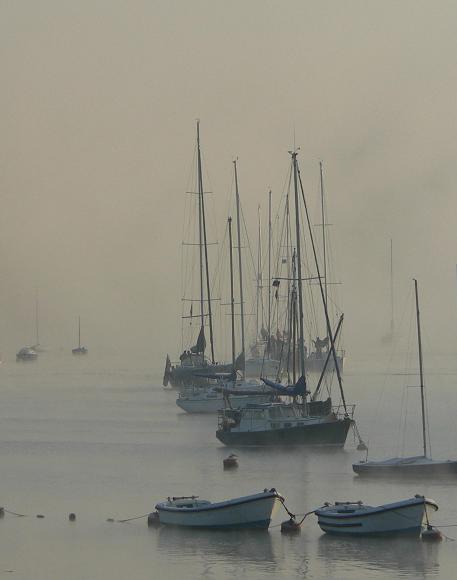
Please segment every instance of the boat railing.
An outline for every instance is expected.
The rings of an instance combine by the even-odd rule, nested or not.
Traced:
[[[332,411],[339,419],[343,419],[344,417],[348,417],[352,419],[353,419],[354,414],[356,405],[354,404],[346,405],[346,408],[341,404],[332,407]]]

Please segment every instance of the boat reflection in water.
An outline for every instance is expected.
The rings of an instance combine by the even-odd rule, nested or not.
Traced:
[[[350,566],[354,571],[354,577],[359,577],[357,569],[365,569],[364,576],[367,569],[373,572],[390,573],[389,577],[394,578],[404,576],[417,578],[435,574],[439,571],[439,551],[442,544],[438,542],[433,543],[424,542],[417,538],[402,537],[400,541],[394,538],[371,538],[366,536],[355,539],[323,534],[318,541],[317,557],[320,561],[319,568],[323,577],[327,576],[332,578],[336,567],[341,568],[342,564],[346,570]]]
[[[277,567],[277,560],[274,553],[271,535],[265,528],[254,531],[244,530],[217,530],[199,529],[198,531],[180,527],[161,526],[160,529],[148,528],[152,534],[158,534],[158,548],[169,555],[170,559],[187,559],[195,563],[195,558],[200,558],[206,562],[218,562],[218,567],[222,564],[233,566],[236,561],[238,566],[241,562],[257,565],[266,571],[273,572]]]

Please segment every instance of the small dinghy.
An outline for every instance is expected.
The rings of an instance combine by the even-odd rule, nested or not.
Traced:
[[[374,507],[365,505],[361,502],[337,502],[325,505],[314,512],[318,518],[318,524],[324,532],[334,534],[357,535],[387,535],[406,534],[419,535],[424,527],[427,507],[438,510],[438,505],[432,500],[416,494],[413,498]]]
[[[215,503],[205,500],[200,500],[197,496],[181,497],[169,497],[166,501],[158,503],[155,507],[159,515],[160,524],[168,525],[207,528],[251,528],[268,529],[275,508],[284,499],[274,488],[255,494],[236,498]]]

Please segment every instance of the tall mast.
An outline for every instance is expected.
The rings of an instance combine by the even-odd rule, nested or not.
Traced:
[[[327,273],[326,248],[326,233],[325,229],[326,227],[325,218],[324,195],[323,169],[323,164],[320,160],[320,180],[321,202],[321,209],[322,231],[322,239],[323,255],[324,293],[325,299],[325,303],[328,304]]]
[[[295,210],[296,243],[297,261],[298,285],[299,311],[299,347],[300,367],[301,375],[305,376],[304,338],[303,325],[303,308],[302,285],[301,258],[300,222],[298,187],[297,156],[297,152],[296,150],[291,153],[293,162],[294,180]]]
[[[327,305],[325,301],[324,291],[319,266],[319,262],[317,256],[316,246],[314,240],[310,218],[304,192],[303,186],[299,169],[297,167],[298,179],[299,179],[301,195],[303,200],[310,239],[312,247],[313,255],[319,282],[319,287],[324,308],[327,331],[328,336],[330,340],[331,348],[341,396],[344,410],[347,414],[347,407],[343,387],[340,369],[339,367],[333,334],[330,323]]]
[[[197,133],[198,155],[198,183],[201,214],[201,229],[205,263],[206,283],[208,306],[208,312],[210,335],[211,356],[211,360],[213,364],[215,363],[214,348],[212,317],[211,296],[209,275],[208,254],[206,230],[206,221],[205,214],[204,195],[200,144],[199,121],[197,121]],[[203,284],[202,286],[201,295],[203,294]],[[201,276],[201,282],[202,280],[202,274]]]
[[[35,344],[39,346],[39,326],[38,307],[38,289],[36,289],[35,304],[35,328],[36,338],[35,336],[36,341]]]
[[[267,349],[268,355],[270,358],[271,334],[271,245],[272,239],[271,209],[271,190],[269,190],[268,229],[268,336]]]
[[[200,308],[201,330],[204,329],[204,292],[203,269],[203,238],[202,215],[202,200],[201,181],[200,177],[201,173],[201,161],[200,146],[199,125],[199,121],[197,121],[197,149],[198,155],[197,160],[198,182],[198,215],[199,237],[199,266],[200,288]]]
[[[80,316],[78,316],[78,347],[80,350],[81,346],[81,342],[80,338],[81,334],[80,329]]]
[[[232,365],[234,370],[235,368],[236,353],[235,346],[235,325],[234,320],[235,316],[234,311],[234,292],[233,269],[233,254],[232,247],[233,249],[232,238],[232,219],[230,216],[228,219],[229,243],[230,269],[230,287],[231,293],[230,297],[231,313],[231,331],[232,353]]]
[[[296,278],[296,253],[294,248],[292,259],[292,264],[293,278],[292,285],[291,308],[291,315],[292,337],[292,372],[293,384],[297,383],[296,382],[296,329],[296,307],[297,301]]]
[[[236,160],[233,161],[234,166],[236,201],[237,225],[238,254],[239,278],[240,305],[241,311],[241,350],[242,360],[245,361],[245,338],[244,315],[243,281],[242,264],[241,234],[240,217],[240,201],[238,185],[237,166]],[[244,367],[243,372],[244,374]]]
[[[261,237],[261,219],[260,204],[258,207],[258,247],[257,270],[257,282],[256,305],[256,341],[260,335],[260,327],[259,322],[260,318],[259,314],[261,305],[262,279],[262,260]]]
[[[393,241],[391,237],[390,242],[390,302],[391,310],[390,331],[392,337],[394,333],[394,302],[393,279]]]
[[[414,279],[415,292],[417,325],[418,347],[419,368],[420,372],[420,382],[421,400],[422,422],[423,446],[423,452],[425,458],[427,454],[426,425],[425,408],[424,386],[423,369],[422,349],[421,336],[420,317],[417,280]]]

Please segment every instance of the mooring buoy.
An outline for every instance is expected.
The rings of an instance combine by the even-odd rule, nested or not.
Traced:
[[[230,454],[228,457],[223,459],[223,466],[224,470],[230,469],[234,469],[238,468],[238,459],[236,454]]]
[[[443,535],[441,531],[434,527],[428,524],[425,530],[423,530],[421,535],[421,539],[425,541],[440,541],[443,539]]]
[[[0,518],[3,518],[5,514],[4,508],[2,507],[0,507]]]
[[[72,522],[76,520],[76,516],[75,513],[70,513],[68,517],[70,522],[71,520]]]
[[[301,528],[300,524],[295,521],[295,519],[291,518],[290,519],[285,521],[281,523],[281,533],[286,534],[295,534],[300,533],[301,529]]]
[[[36,517],[40,519],[43,519],[45,516],[41,514],[37,514]]]
[[[158,527],[160,526],[160,522],[159,513],[157,512],[153,512],[148,515],[147,522],[148,527]]]

